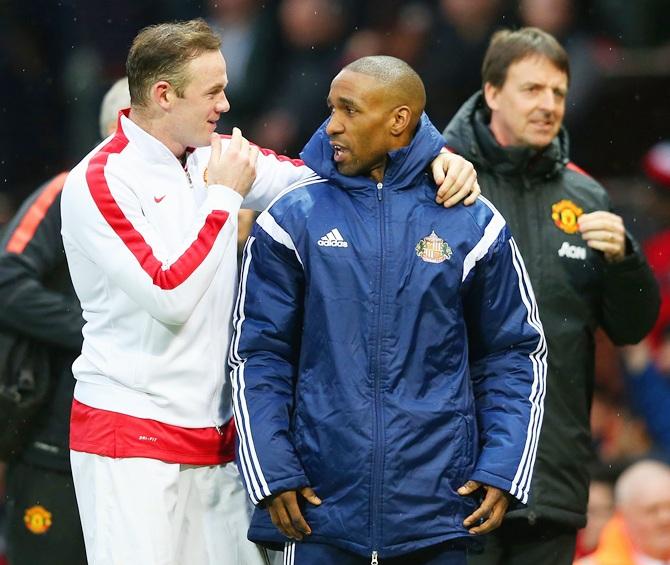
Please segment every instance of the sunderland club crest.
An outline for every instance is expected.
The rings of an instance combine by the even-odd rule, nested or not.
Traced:
[[[415,247],[416,253],[423,261],[431,263],[440,263],[450,259],[453,253],[449,245],[433,231],[432,231],[430,235],[421,240]]]

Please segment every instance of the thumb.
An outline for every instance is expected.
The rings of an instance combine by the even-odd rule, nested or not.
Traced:
[[[481,484],[477,481],[469,480],[462,486],[457,491],[459,495],[464,496],[471,494],[480,488]]]
[[[312,504],[317,506],[321,504],[322,501],[318,497],[314,491],[311,487],[303,487],[300,492],[305,499]]]

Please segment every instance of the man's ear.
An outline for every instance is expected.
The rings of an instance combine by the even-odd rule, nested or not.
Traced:
[[[490,110],[498,110],[498,96],[500,92],[500,89],[492,84],[488,82],[484,86],[484,96],[487,104]]]
[[[410,125],[412,118],[412,110],[407,106],[399,106],[393,110],[391,129],[391,134],[395,136],[401,135]]]
[[[176,94],[169,82],[162,80],[152,84],[150,93],[152,100],[163,109],[166,110],[170,109],[174,98]]]

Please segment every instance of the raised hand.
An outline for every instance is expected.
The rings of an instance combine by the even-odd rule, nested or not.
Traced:
[[[589,247],[603,252],[606,260],[609,262],[617,262],[623,259],[625,255],[626,245],[626,237],[623,219],[618,215],[605,211],[598,211],[581,215],[578,219],[578,224],[582,237],[586,242]]]
[[[225,151],[221,151],[222,143],[218,134],[213,133],[211,137],[211,154],[207,169],[207,184],[223,184],[244,196],[248,193],[256,177],[256,164],[259,152],[257,147],[253,146],[243,137],[239,128],[233,128],[232,136],[229,144]]]
[[[450,152],[442,152],[435,158],[431,164],[434,179],[438,187],[436,202],[448,208],[462,201],[466,205],[473,204],[481,192],[477,179],[477,174],[472,164],[461,156]]]

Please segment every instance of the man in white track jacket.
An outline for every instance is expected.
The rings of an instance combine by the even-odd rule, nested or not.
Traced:
[[[148,27],[135,38],[126,63],[132,106],[120,114],[117,133],[97,146],[69,175],[62,194],[62,233],[69,267],[85,320],[83,350],[72,368],[77,381],[72,412],[70,444],[73,473],[89,563],[204,565],[262,564],[268,557],[245,537],[248,524],[247,504],[233,459],[235,430],[231,418],[226,363],[231,313],[237,287],[236,243],[237,215],[240,205],[261,211],[284,187],[314,174],[298,160],[290,160],[249,144],[236,128],[229,139],[213,133],[221,113],[228,111],[226,65],[219,49],[219,40],[201,20]],[[448,155],[442,163],[458,181],[437,198],[459,200],[477,184],[466,162]]]

